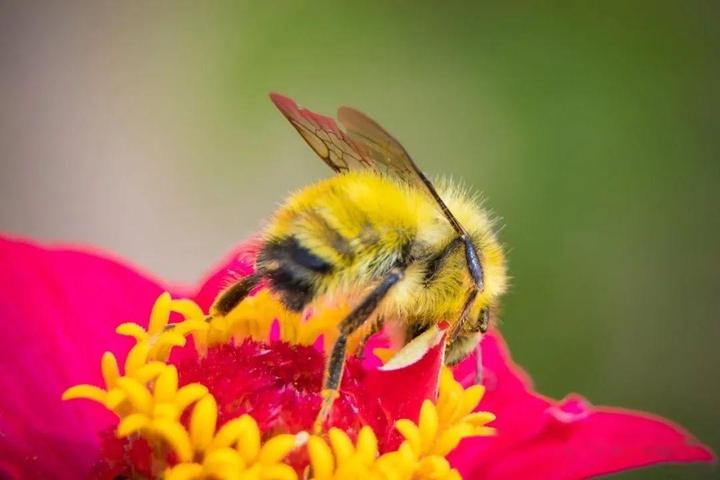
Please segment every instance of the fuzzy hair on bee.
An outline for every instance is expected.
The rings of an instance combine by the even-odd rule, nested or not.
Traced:
[[[372,288],[394,268],[403,266],[403,278],[396,283],[365,322],[368,329],[382,319],[397,340],[405,343],[432,325],[442,321],[455,322],[462,309],[465,295],[471,284],[461,246],[455,240],[457,236],[442,214],[426,195],[390,177],[360,171],[341,174],[313,184],[292,195],[275,213],[263,234],[263,243],[256,264],[257,272],[269,280],[270,287],[291,310],[299,311],[328,296],[354,304],[369,293]],[[458,336],[475,336],[481,331],[480,312],[487,307],[492,309],[505,288],[505,262],[502,250],[494,235],[492,219],[464,191],[447,182],[438,186],[440,195],[466,229],[483,260],[484,290],[478,295]],[[471,351],[455,351],[462,343],[453,342],[448,351],[447,362],[458,361]]]
[[[493,219],[474,196],[449,181],[430,182],[416,166],[402,146],[375,122],[353,108],[341,107],[337,117],[346,129],[341,131],[333,119],[300,108],[289,98],[274,94],[271,99],[311,147],[338,174],[308,186],[292,194],[274,213],[263,231],[254,274],[239,281],[221,293],[211,310],[213,316],[225,315],[241,302],[261,279],[265,280],[273,293],[288,309],[298,312],[334,301],[352,305],[352,312],[338,324],[339,334],[328,361],[324,389],[324,402],[318,417],[318,426],[322,425],[340,382],[348,341],[352,335],[366,336],[384,326],[398,345],[402,346],[440,322],[448,322],[451,327],[444,361],[449,364],[457,363],[475,349],[490,320],[507,283],[505,256],[495,233]]]

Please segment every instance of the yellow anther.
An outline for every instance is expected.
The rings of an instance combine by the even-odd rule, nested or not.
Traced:
[[[203,466],[195,463],[186,463],[177,465],[165,471],[164,478],[166,480],[198,480],[203,478]]]
[[[120,409],[122,405],[126,400],[128,396],[121,390],[117,388],[107,391],[107,395],[104,404],[106,408],[114,412],[119,415],[121,415]]]
[[[217,420],[217,404],[213,395],[206,395],[195,404],[190,420],[190,434],[193,444],[198,451],[204,452],[210,444],[215,433]]]
[[[171,403],[155,403],[152,414],[152,418],[163,418],[175,420],[179,418],[182,412],[177,406]]]
[[[189,319],[201,319],[205,316],[202,310],[194,301],[187,299],[175,299],[171,301],[169,309],[174,312],[181,314],[184,318]]]
[[[369,465],[374,461],[378,453],[378,446],[377,439],[372,429],[368,426],[364,426],[359,432],[356,447],[356,453],[364,464]]]
[[[185,336],[192,332],[203,331],[207,330],[209,327],[208,323],[204,320],[187,320],[179,323],[173,324],[173,331],[181,335]]]
[[[450,466],[448,462],[444,457],[436,456],[431,456],[421,459],[417,469],[420,477],[429,479],[433,478],[441,478],[450,471]]]
[[[128,400],[137,411],[146,414],[151,412],[153,403],[152,395],[146,386],[134,379],[129,377],[123,377],[117,380],[118,386],[126,395]]]
[[[138,342],[146,340],[150,337],[143,327],[135,323],[127,322],[128,323],[123,323],[116,327],[115,332],[119,334],[124,336],[128,336],[133,338]]]
[[[226,448],[235,444],[240,435],[243,428],[244,428],[242,424],[241,419],[237,418],[229,421],[222,426],[217,432],[207,450],[212,450]]]
[[[157,419],[152,422],[152,427],[153,434],[163,439],[174,451],[177,457],[180,462],[187,462],[191,460],[193,456],[193,447],[187,431],[179,422],[166,419]]]
[[[310,464],[315,480],[328,480],[332,478],[335,467],[335,463],[333,454],[329,446],[322,438],[313,435],[308,442],[308,452],[310,459]]]
[[[495,415],[490,412],[477,412],[466,415],[462,420],[474,426],[482,426],[495,420]]]
[[[263,466],[259,474],[261,480],[297,480],[297,476],[294,470],[288,465],[280,463],[275,463],[275,464]]]
[[[145,364],[140,367],[133,373],[133,377],[141,383],[147,383],[153,380],[161,374],[165,370],[166,366],[165,362],[156,361],[152,361]]]
[[[147,362],[150,348],[147,342],[143,341],[131,348],[126,358],[125,365],[125,375],[132,375]]]
[[[464,438],[473,435],[474,431],[473,427],[467,423],[460,423],[452,426],[440,434],[440,435],[437,439],[433,448],[433,453],[443,456],[447,455],[451,451],[456,448],[460,441]]]
[[[430,400],[425,400],[421,407],[419,422],[419,428],[421,440],[421,452],[425,453],[429,452],[438,431],[438,426],[439,420],[435,406]]]
[[[169,320],[170,310],[172,299],[168,292],[163,292],[158,298],[152,308],[148,325],[147,332],[151,335],[157,334],[163,331]]]
[[[290,434],[279,434],[269,439],[262,447],[258,457],[257,462],[264,465],[268,465],[276,463],[289,454],[295,447],[295,436]]]
[[[153,395],[155,403],[171,402],[177,393],[178,381],[178,374],[175,366],[170,365],[165,367],[158,376],[155,381]]]
[[[104,403],[107,395],[107,392],[95,386],[89,385],[77,385],[66,389],[62,395],[62,400],[79,399],[87,399],[95,401],[99,403]]]
[[[396,429],[400,432],[414,452],[420,453],[422,449],[422,445],[420,431],[415,423],[407,419],[400,419],[395,424]]]
[[[112,388],[116,385],[117,380],[120,376],[118,364],[116,358],[112,352],[105,352],[101,359],[101,370],[104,381],[107,389]]]
[[[145,414],[135,413],[137,414],[132,414],[125,417],[121,420],[117,428],[117,437],[122,438],[128,436],[137,432],[151,424],[149,419]]]
[[[240,426],[237,441],[237,449],[246,462],[247,463],[251,463],[255,461],[259,455],[261,446],[260,437],[260,431],[254,419],[248,415],[243,415],[238,419]]]
[[[205,458],[203,462],[203,470],[204,478],[219,479],[242,479],[241,471],[244,470],[244,464],[237,452],[228,448],[211,452]]]
[[[345,432],[337,428],[331,428],[328,434],[335,456],[338,460],[340,462],[349,457],[354,453],[354,449],[351,440]]]
[[[193,383],[184,386],[179,389],[175,397],[174,403],[180,410],[184,410],[191,404],[197,401],[208,393],[207,387],[198,383]]]

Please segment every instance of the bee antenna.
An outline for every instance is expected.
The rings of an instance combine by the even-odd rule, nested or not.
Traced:
[[[482,291],[484,287],[484,278],[482,265],[476,250],[469,237],[465,234],[462,238],[464,244],[467,264],[469,272],[475,283],[479,291]]]

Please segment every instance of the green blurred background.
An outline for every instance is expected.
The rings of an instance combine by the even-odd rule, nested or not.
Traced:
[[[253,232],[288,192],[329,174],[269,102],[266,93],[276,89],[321,112],[332,113],[342,102],[366,111],[397,135],[427,173],[450,175],[483,192],[489,207],[503,218],[502,241],[507,245],[513,282],[504,307],[502,329],[518,362],[530,371],[539,390],[556,398],[577,390],[595,402],[651,411],[680,422],[716,450],[720,450],[720,318],[720,203],[718,199],[720,140],[720,4],[716,2],[542,2],[494,3],[387,2],[321,3],[277,1],[263,3],[3,3],[0,7],[0,229],[43,239],[91,243],[121,254],[158,275],[186,283],[196,280],[233,245]],[[716,478],[717,467],[681,466],[640,471],[621,478]]]

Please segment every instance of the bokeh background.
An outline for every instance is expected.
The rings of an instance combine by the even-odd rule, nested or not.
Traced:
[[[267,100],[269,90],[281,91],[320,112],[332,113],[343,102],[369,112],[399,137],[427,173],[450,175],[481,191],[505,225],[501,235],[508,248],[513,285],[505,303],[502,328],[517,361],[531,373],[539,390],[556,398],[577,390],[597,404],[619,405],[655,412],[684,424],[701,439],[720,451],[720,202],[717,195],[720,182],[720,5],[715,1],[642,2],[495,2],[273,2],[109,3],[1,2],[0,16],[0,230],[50,241],[92,244],[117,253],[161,277],[187,283],[195,281],[232,246],[252,233],[288,192],[329,174]],[[640,471],[621,478],[716,478],[717,467],[683,466]]]

